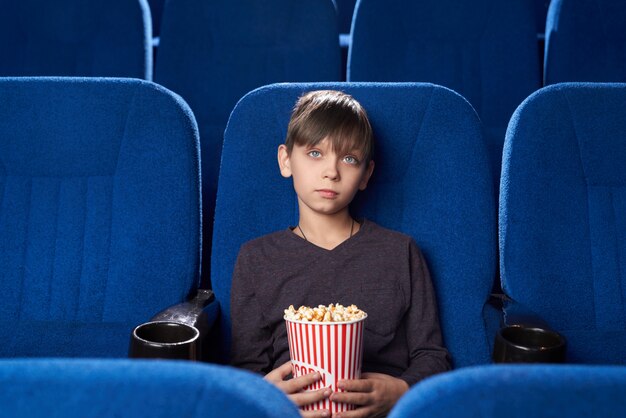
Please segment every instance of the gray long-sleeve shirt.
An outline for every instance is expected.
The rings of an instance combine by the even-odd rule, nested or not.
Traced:
[[[378,372],[401,378],[411,385],[427,376],[450,369],[447,350],[443,346],[434,291],[422,253],[410,237],[381,227],[370,221],[364,221],[360,231],[332,250],[323,249],[301,238],[288,229],[275,232],[242,245],[234,271],[231,294],[232,342],[231,364],[265,374],[289,360],[289,350],[283,310],[292,305],[297,309],[300,305],[314,306],[338,303],[345,305],[355,304],[369,315],[365,323],[364,339],[363,372]]]

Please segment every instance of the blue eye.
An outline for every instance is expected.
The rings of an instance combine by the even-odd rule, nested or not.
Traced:
[[[321,154],[320,152],[316,150],[313,150],[308,152],[308,155],[314,158],[318,158],[322,155]]]
[[[346,156],[345,158],[344,156],[344,161],[348,164],[352,165],[356,165],[359,163],[358,159],[353,156]]]

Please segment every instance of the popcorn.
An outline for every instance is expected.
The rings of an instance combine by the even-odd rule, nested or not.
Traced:
[[[345,307],[339,303],[335,304],[331,304],[327,306],[321,305],[313,308],[306,306],[301,306],[296,310],[292,304],[289,308],[284,310],[285,319],[293,321],[318,322],[339,322],[354,321],[366,317],[366,313],[353,304],[349,306]]]

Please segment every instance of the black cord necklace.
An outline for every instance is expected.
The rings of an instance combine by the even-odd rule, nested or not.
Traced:
[[[297,227],[300,232],[305,240],[306,241],[308,241],[305,234],[304,233],[299,224],[298,223]],[[354,219],[352,219],[350,233],[349,237],[350,239],[353,235]]]

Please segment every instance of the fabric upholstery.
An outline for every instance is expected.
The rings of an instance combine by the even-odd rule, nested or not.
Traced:
[[[538,61],[534,4],[527,0],[486,0],[474,1],[444,0],[360,0],[356,6],[348,64],[347,81],[394,81],[429,82],[445,86],[464,96],[474,107],[483,123],[490,154],[490,160],[496,180],[500,172],[501,153],[507,124],[514,110],[527,96],[540,87],[541,70]]]
[[[197,129],[191,111],[179,97],[155,84],[134,79],[64,78],[9,78],[0,80],[0,284],[3,293],[0,308],[0,356],[126,356],[131,329],[166,307],[183,301],[187,294],[198,286],[200,241],[199,147]]]
[[[626,388],[626,368],[619,366],[542,365],[492,365],[468,368],[438,375],[424,381],[405,394],[390,413],[389,418],[427,417],[432,418],[492,418],[499,417],[522,418],[531,417],[542,418],[565,417],[577,418],[590,417],[617,417],[626,415],[626,399],[623,395]]]
[[[212,260],[212,287],[221,306],[221,340],[227,350],[230,328],[230,289],[232,272],[241,244],[256,237],[298,224],[297,201],[291,180],[280,177],[276,157],[277,148],[284,140],[291,111],[298,97],[306,91],[321,89],[338,89],[353,95],[367,110],[376,137],[375,170],[367,190],[353,203],[355,216],[368,218],[380,225],[412,235],[425,254],[437,294],[445,344],[450,351],[455,367],[489,362],[488,341],[494,338],[485,332],[482,313],[495,273],[495,205],[491,177],[486,163],[487,155],[477,116],[465,100],[450,90],[429,84],[322,83],[312,84],[271,85],[254,91],[241,100],[233,112],[226,130],[217,201]]]
[[[530,97],[518,109],[511,120],[505,144],[500,199],[500,262],[503,290],[515,301],[544,319],[548,325],[567,338],[567,359],[572,362],[599,363],[626,363],[626,314],[624,301],[626,297],[626,220],[623,216],[626,206],[626,84],[565,83],[544,88]]]
[[[299,417],[298,409],[280,391],[257,375],[227,367],[190,362],[115,359],[5,359],[0,361],[0,395],[1,415],[9,417],[91,417],[95,418],[116,417],[120,418],[151,417],[209,418],[226,417]]]
[[[544,69],[545,85],[563,82],[626,82],[626,23],[626,8],[621,0],[600,0],[590,1],[568,0],[551,0],[546,26],[546,39]]]
[[[151,19],[152,25],[152,36],[158,37],[160,33],[160,28],[162,16],[163,11],[166,0],[147,0],[150,8]]]
[[[534,0],[535,12],[535,16],[537,31],[538,35],[545,35],[545,29],[548,9],[550,4],[550,0]]]
[[[237,101],[249,91],[266,84],[278,82],[311,81],[338,81],[340,77],[340,57],[336,16],[331,0],[274,0],[261,2],[254,0],[221,0],[217,1],[185,0],[167,2],[164,10],[155,79],[159,83],[178,93],[187,101],[194,112],[200,129],[202,164],[204,210],[203,214],[204,236],[211,238],[215,198],[224,130],[229,116]],[[209,281],[210,240],[206,240],[203,252],[203,277]]]
[[[0,0],[0,72],[0,76],[83,76],[130,77],[152,80],[152,56],[150,11],[146,0],[110,0],[106,1],[62,0],[48,1],[32,0]]]
[[[350,33],[353,14],[354,8],[357,0],[333,0],[336,6],[338,22],[339,32],[343,34],[348,34]]]

